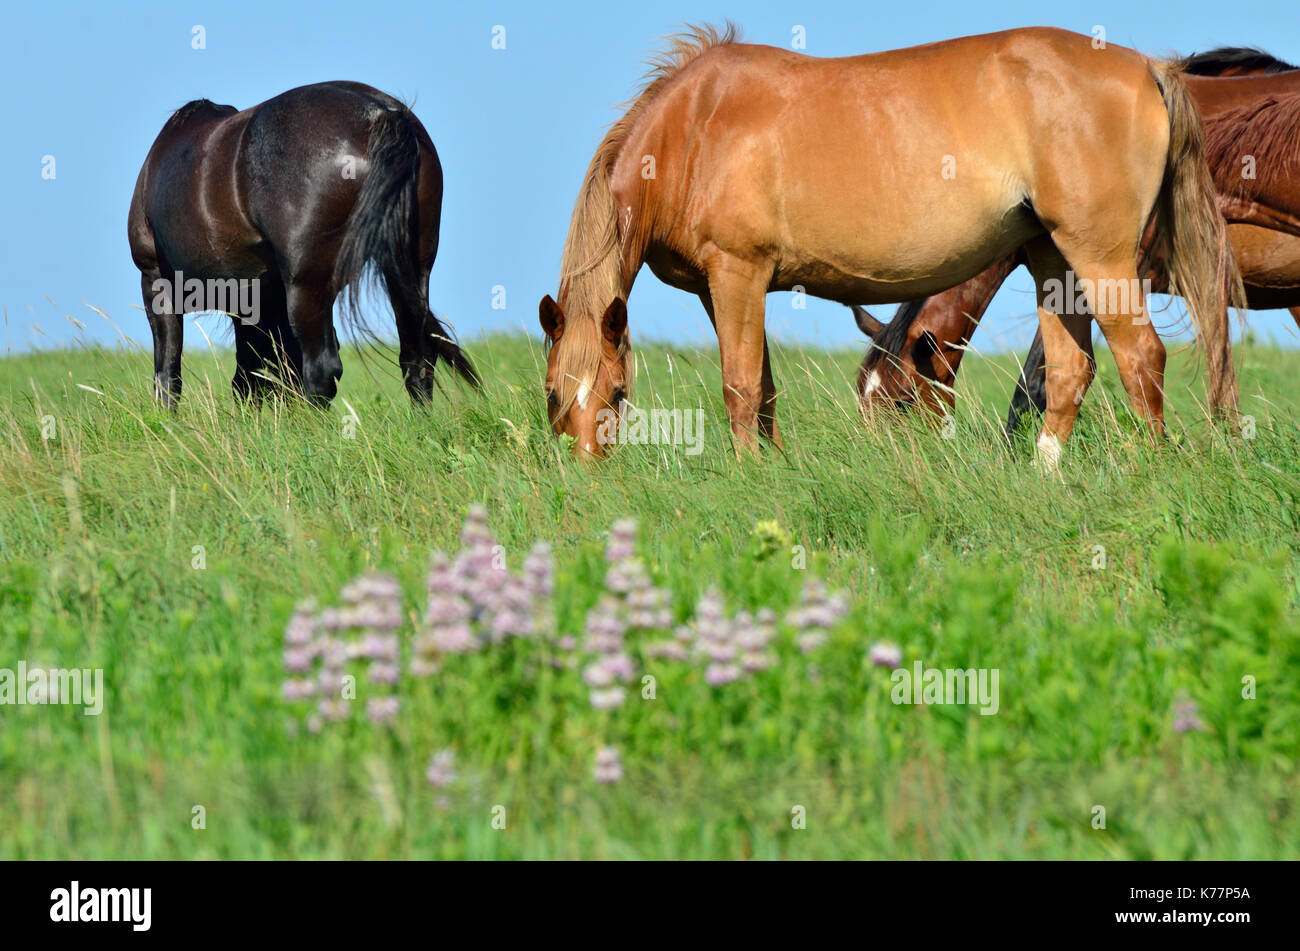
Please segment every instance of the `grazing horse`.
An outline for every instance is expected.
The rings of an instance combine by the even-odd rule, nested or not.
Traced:
[[[270,363],[321,406],[330,403],[343,370],[332,315],[336,297],[345,292],[343,314],[358,330],[367,331],[357,305],[368,262],[383,279],[396,319],[405,386],[416,403],[429,399],[435,362],[443,357],[469,382],[477,382],[472,366],[427,306],[428,278],[437,253],[443,184],[441,166],[431,138],[417,118],[399,100],[357,82],[328,82],[296,88],[244,111],[198,99],[172,114],[151,148],[138,177],[129,212],[128,230],[132,256],[142,275],[142,292],[154,342],[155,393],[170,408],[181,394],[182,314],[189,310],[228,309],[205,298],[201,288],[255,281],[257,313],[234,317],[237,367],[232,386],[237,397],[259,398],[268,383],[264,372]]]
[[[764,320],[765,293],[795,288],[842,303],[899,301],[952,287],[1025,245],[1040,293],[1069,269],[1090,280],[1137,283],[1136,255],[1144,224],[1159,203],[1176,283],[1194,301],[1192,310],[1214,374],[1232,365],[1221,295],[1232,267],[1200,142],[1201,126],[1176,65],[1157,63],[1121,46],[1094,47],[1091,38],[1051,28],[1020,29],[865,56],[823,59],[771,47],[738,43],[731,26],[724,33],[704,27],[676,40],[596,150],[576,201],[562,258],[558,299],[542,298],[538,314],[549,345],[545,386],[552,429],[575,438],[575,453],[603,455],[632,379],[626,300],[643,262],[664,282],[698,295],[719,337],[725,404],[739,450],[754,449],[760,436],[779,442]],[[1050,359],[1062,370],[1048,378],[1048,411],[1040,442],[1050,462],[1058,455],[1092,376],[1084,345],[1092,317],[1041,308],[1039,314]],[[1161,433],[1164,347],[1150,324],[1140,292],[1113,310],[1095,308],[1135,407]]]
[[[1227,232],[1245,288],[1247,306],[1257,309],[1287,308],[1300,326],[1300,69],[1255,49],[1225,48],[1194,55],[1184,62],[1188,88],[1203,117],[1207,157],[1219,191],[1219,208],[1229,222]],[[1027,257],[1018,251],[965,283],[933,297],[904,303],[888,325],[883,325],[861,307],[853,307],[858,326],[874,341],[860,368],[858,387],[865,409],[882,402],[901,406],[916,402],[943,414],[954,404],[955,375],[973,333],[999,286]],[[1041,337],[1036,335],[1013,398],[1006,426],[1010,437],[1030,403],[1042,411],[1046,406],[1044,352]],[[1169,290],[1162,249],[1154,245],[1155,225],[1150,221],[1144,239],[1145,273],[1157,293]]]

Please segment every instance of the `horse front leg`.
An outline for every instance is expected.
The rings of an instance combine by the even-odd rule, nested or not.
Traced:
[[[719,340],[725,404],[738,451],[742,454],[757,452],[759,435],[777,439],[775,416],[775,386],[771,376],[765,336],[765,297],[775,268],[771,261],[754,262],[719,253],[707,268],[712,315]]]

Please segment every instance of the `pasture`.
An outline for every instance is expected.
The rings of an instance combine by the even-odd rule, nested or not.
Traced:
[[[1035,470],[1028,440],[1014,456],[998,441],[1015,358],[969,356],[950,427],[929,426],[915,415],[864,425],[851,388],[862,350],[773,349],[785,449],[738,460],[730,447],[716,349],[637,344],[633,404],[704,410],[702,452],[661,445],[624,446],[596,468],[570,458],[546,427],[540,344],[518,335],[465,341],[486,386],[477,396],[441,370],[431,407],[412,408],[391,355],[346,352],[339,396],[325,412],[292,400],[248,410],[229,395],[233,358],[189,330],[184,395],[174,415],[153,404],[146,351],[82,348],[0,358],[0,663],[104,669],[105,699],[98,717],[73,706],[0,705],[0,858],[1300,858],[1300,586],[1300,444],[1297,354],[1248,342],[1237,347],[1244,424],[1211,426],[1190,351],[1170,355],[1169,441],[1152,447],[1130,414],[1108,352],[1057,475]],[[674,626],[692,619],[707,588],[717,586],[728,614],[772,608],[778,618],[770,668],[715,686],[701,661],[659,659],[649,647],[672,632],[628,632],[634,672],[621,705],[595,710],[578,668],[564,665],[556,638],[577,637],[605,587],[610,525],[636,518],[638,552],[653,582],[668,592]],[[284,629],[301,598],[335,606],[345,585],[369,571],[394,575],[404,592],[397,716],[377,724],[360,712],[373,685],[360,676],[355,714],[312,733],[302,704],[282,697]],[[462,520],[475,502],[483,505],[509,571],[518,571],[537,539],[553,546],[555,637],[515,637],[443,659],[430,677],[408,674],[432,550],[457,551]],[[892,703],[890,666],[871,661],[875,645],[897,645],[903,666],[998,669],[999,706]],[[847,611],[811,651],[785,619],[810,577],[847,596]],[[617,750],[616,781],[596,781],[597,755]]]

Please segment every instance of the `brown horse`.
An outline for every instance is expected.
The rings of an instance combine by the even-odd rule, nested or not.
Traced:
[[[1230,222],[1228,235],[1245,287],[1249,308],[1288,308],[1300,326],[1300,69],[1255,49],[1224,48],[1191,57],[1185,63],[1188,87],[1204,117],[1207,155],[1219,190],[1219,207]],[[874,341],[860,368],[858,387],[865,409],[881,403],[905,405],[915,401],[942,414],[954,405],[953,387],[958,366],[983,313],[1008,275],[1027,259],[1019,251],[963,284],[936,296],[905,303],[885,326],[860,307],[853,308],[860,328]],[[1041,410],[1045,404],[1042,339],[1035,337],[1007,422],[1010,436],[1030,401]],[[1169,290],[1160,248],[1154,246],[1154,228],[1150,222],[1143,242],[1153,291]],[[1250,76],[1254,79],[1215,79],[1202,76]]]
[[[616,422],[632,376],[625,301],[643,262],[664,282],[698,295],[719,336],[725,405],[738,446],[752,449],[760,435],[776,441],[775,394],[764,327],[765,293],[795,288],[842,303],[897,301],[958,285],[1024,245],[1040,290],[1070,270],[1093,281],[1137,283],[1136,254],[1145,222],[1159,202],[1177,285],[1189,296],[1214,375],[1231,366],[1221,292],[1232,266],[1201,149],[1200,123],[1176,65],[1157,63],[1121,46],[1095,47],[1090,37],[1038,27],[970,37],[880,54],[828,60],[736,41],[731,27],[724,33],[700,28],[674,42],[624,115],[609,130],[590,163],[574,210],[562,259],[558,299],[542,298],[539,317],[549,344],[545,388],[553,430],[575,437],[575,452],[601,455]],[[1139,292],[1113,309],[1096,308],[1135,408],[1161,432],[1164,353]],[[1067,437],[1092,374],[1083,346],[1092,317],[1043,309],[1039,318],[1056,372],[1049,381],[1049,409],[1041,438],[1051,456]]]
[[[344,315],[366,331],[356,303],[368,263],[382,276],[397,321],[402,369],[409,394],[418,403],[430,397],[434,364],[443,357],[470,382],[477,382],[470,364],[427,306],[428,278],[437,252],[443,183],[441,166],[429,134],[407,107],[391,96],[357,82],[330,82],[296,88],[244,111],[198,99],[173,113],[152,146],[139,175],[129,212],[128,231],[154,341],[155,393],[164,404],[173,407],[181,391],[182,314],[187,311],[227,310],[228,292],[238,286],[241,301],[258,305],[234,317],[237,370],[232,384],[237,397],[259,397],[267,385],[266,367],[278,363],[281,376],[302,387],[315,402],[328,404],[343,370],[332,316],[335,299],[346,290]]]

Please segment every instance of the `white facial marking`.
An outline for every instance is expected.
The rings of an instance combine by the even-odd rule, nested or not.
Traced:
[[[868,397],[881,386],[881,378],[878,371],[873,370],[869,375],[862,392],[863,397]]]
[[[585,410],[590,397],[591,389],[591,383],[590,379],[583,379],[580,383],[576,396],[576,400],[580,408]]]
[[[1054,472],[1058,470],[1062,451],[1061,443],[1058,437],[1053,434],[1041,433],[1036,444],[1039,460],[1046,472]]]

